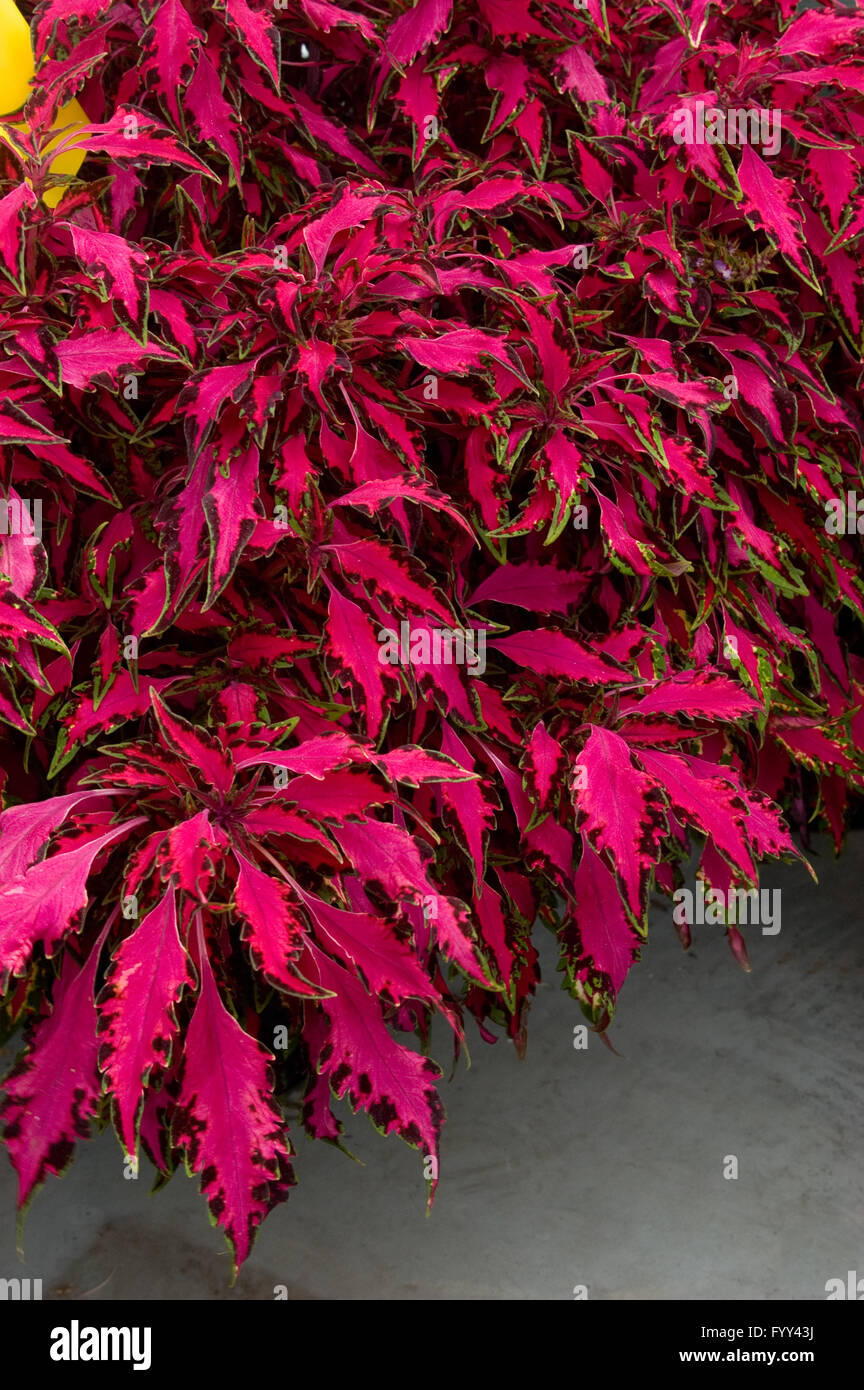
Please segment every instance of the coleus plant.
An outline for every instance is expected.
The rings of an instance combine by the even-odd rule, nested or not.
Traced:
[[[0,537],[0,778],[0,1022],[3,1038],[23,1029],[23,1050],[6,1082],[2,1121],[24,1208],[46,1175],[62,1173],[78,1139],[112,1120],[126,1155],[147,1154],[161,1183],[185,1161],[241,1265],[262,1219],[294,1183],[284,1099],[299,1078],[306,1134],[340,1144],[334,1094],[419,1149],[433,1194],[442,1110],[429,1027],[441,1014],[458,1050],[470,1018],[488,1042],[505,1033],[521,1052],[538,975],[535,923],[556,932],[564,982],[601,1035],[646,938],[651,895],[672,895],[695,853],[698,875],[718,892],[757,884],[760,860],[798,854],[813,821],[829,829],[838,850],[863,771],[860,539],[826,527],[826,508],[863,486],[858,395],[864,327],[864,75],[861,7],[551,0],[279,0],[48,0],[20,6],[31,26],[36,71],[26,105],[0,119],[0,450],[7,525]],[[699,106],[780,112],[779,149],[676,142],[676,119]],[[483,666],[434,659],[440,631],[482,637]],[[382,660],[384,635],[408,632],[411,659]],[[731,951],[747,966],[743,933],[729,924]]]

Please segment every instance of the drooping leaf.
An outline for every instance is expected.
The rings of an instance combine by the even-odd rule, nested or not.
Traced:
[[[246,1260],[260,1222],[273,1206],[286,1199],[294,1181],[286,1127],[273,1098],[269,1070],[270,1054],[243,1029],[222,1003],[199,929],[199,955],[200,993],[186,1034],[182,1080],[172,1127],[172,1140],[184,1150],[188,1172],[200,1174],[202,1194],[206,1197],[214,1222],[221,1227],[232,1251],[235,1270]]]
[[[175,890],[170,886],[161,901],[147,914],[115,951],[107,979],[98,1001],[100,1034],[99,1067],[106,1075],[114,1098],[119,1135],[128,1155],[135,1155],[145,1091],[151,1072],[167,1069],[172,1062],[172,1051],[178,1031],[175,1007],[185,990],[197,983],[178,934]]]
[[[661,795],[650,779],[633,762],[626,740],[608,729],[592,726],[588,740],[579,755],[578,765],[584,775],[577,780],[573,794],[584,844],[589,845],[615,872],[625,890],[626,901],[635,919],[641,921],[645,908],[647,886],[651,870],[659,857],[660,846],[668,829]]]
[[[48,1175],[60,1176],[71,1161],[76,1140],[90,1137],[90,1120],[97,1112],[102,1088],[97,1069],[97,1016],[94,998],[94,980],[105,933],[94,944],[85,964],[78,969],[70,956],[65,957],[61,975],[54,985],[51,1014],[37,1025],[26,1050],[1,1085],[5,1095],[0,1112],[4,1139],[19,1181],[19,1207],[23,1208]]]

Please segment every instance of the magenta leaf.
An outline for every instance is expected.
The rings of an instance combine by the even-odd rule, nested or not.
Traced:
[[[119,107],[107,123],[87,125],[64,137],[58,147],[63,150],[76,147],[85,147],[87,155],[104,154],[115,160],[126,160],[148,164],[176,164],[213,178],[206,165],[186,150],[167,128],[141,110]]]
[[[349,505],[367,510],[373,515],[383,505],[389,505],[397,498],[425,504],[448,515],[474,540],[474,533],[455,506],[437,489],[425,484],[412,484],[396,480],[382,480],[368,481],[335,501],[333,505]]]
[[[314,1058],[316,1069],[328,1078],[334,1092],[340,1097],[347,1094],[353,1108],[366,1110],[376,1128],[386,1135],[394,1132],[426,1154],[437,1158],[443,1108],[435,1084],[442,1073],[431,1060],[395,1041],[384,1025],[379,1004],[355,977],[318,950],[312,950],[319,983],[331,993],[320,1006],[329,1024],[321,1049]]]
[[[651,870],[659,857],[661,843],[668,830],[662,797],[650,779],[633,764],[626,740],[609,730],[594,726],[579,756],[577,766],[585,774],[576,781],[573,793],[583,839],[615,872],[624,889],[625,900],[635,920],[641,921],[645,911],[647,891]]]
[[[327,631],[327,645],[335,678],[352,683],[355,708],[364,710],[369,736],[375,739],[381,727],[384,707],[384,670],[380,658],[382,647],[376,636],[373,624],[359,606],[342,596],[331,585]]]
[[[94,978],[104,938],[104,931],[93,947],[84,966],[77,969],[71,956],[65,956],[61,975],[54,985],[51,1014],[36,1026],[27,1049],[1,1085],[5,1095],[0,1114],[4,1122],[3,1135],[19,1179],[19,1207],[23,1208],[48,1175],[60,1176],[72,1160],[76,1139],[90,1137],[90,1119],[97,1114],[102,1086],[97,1069],[97,1016],[94,998]]]
[[[604,683],[628,681],[627,674],[616,669],[584,647],[577,641],[555,628],[550,628],[518,633],[508,637],[489,640],[488,645],[501,652],[518,665],[541,674],[573,681],[587,681]]]
[[[744,209],[747,216],[766,229],[776,240],[778,248],[792,263],[808,283],[816,284],[808,259],[800,214],[794,206],[792,199],[792,186],[789,180],[776,178],[766,163],[755,152],[748,143],[743,149],[738,177],[745,199]]]
[[[546,806],[559,792],[568,768],[568,760],[560,742],[550,735],[541,719],[535,726],[527,745],[523,765],[526,780],[532,796],[542,806]]]
[[[398,65],[405,66],[439,38],[449,25],[453,5],[451,0],[415,0],[414,4],[393,22],[385,37],[386,50]]]
[[[472,606],[482,601],[511,604],[530,611],[567,614],[576,603],[584,587],[584,580],[576,573],[561,569],[554,563],[527,562],[521,565],[505,565],[494,571],[475,590],[469,601]]]
[[[428,977],[410,949],[384,920],[371,914],[345,911],[298,889],[298,894],[313,921],[320,944],[330,952],[335,952],[349,969],[357,965],[371,993],[397,1004],[409,998],[434,1001],[436,994]]]
[[[74,808],[86,800],[113,794],[110,789],[95,789],[74,792],[36,803],[27,803],[5,810],[0,817],[0,876],[6,883],[20,878],[41,856],[40,852],[47,847],[52,833],[59,827]]]
[[[84,390],[104,385],[116,386],[121,375],[140,372],[148,361],[174,361],[176,354],[152,342],[144,348],[123,328],[110,329],[98,329],[69,338],[58,344],[56,349],[64,384]]]
[[[222,794],[230,790],[234,776],[232,764],[218,740],[204,730],[196,729],[186,721],[175,716],[169,711],[155,688],[151,688],[150,697],[161,735],[167,748],[198,771],[209,785]]]
[[[301,954],[307,934],[306,925],[286,884],[265,872],[235,848],[233,852],[240,869],[235,888],[236,911],[244,922],[244,939],[248,944],[253,964],[271,984],[288,993],[303,996],[317,996],[316,988],[298,974],[294,964]]]
[[[488,981],[489,973],[467,913],[461,904],[442,895],[430,878],[414,840],[398,826],[376,821],[362,824],[342,824],[337,833],[339,842],[359,873],[370,883],[377,885],[392,902],[415,902],[426,898],[430,912],[430,921],[443,952],[451,957],[466,974],[484,983]]]
[[[95,860],[102,850],[143,822],[145,818],[139,817],[120,824],[101,836],[88,840],[77,848],[65,851],[33,865],[0,890],[0,983],[5,991],[10,976],[21,973],[38,941],[49,957],[66,933],[77,931],[88,905],[87,880]]]
[[[203,36],[193,23],[182,0],[165,0],[155,11],[150,28],[145,33],[142,41],[159,75],[160,87],[174,122],[180,124],[178,94],[192,76]]]
[[[257,62],[268,73],[278,91],[279,85],[280,44],[279,30],[269,20],[266,10],[253,7],[247,0],[219,0],[220,8],[224,9],[228,22]]]
[[[169,1069],[178,1029],[175,1007],[185,990],[197,982],[178,935],[175,891],[171,886],[159,902],[115,951],[105,985],[98,999],[100,1036],[99,1067],[105,1073],[114,1098],[119,1136],[128,1155],[136,1155],[138,1130],[150,1072]]]
[[[286,1199],[294,1181],[286,1127],[272,1098],[268,1063],[272,1056],[238,1024],[222,1002],[204,946],[203,933],[198,929],[200,992],[186,1035],[182,1079],[172,1130],[174,1142],[183,1149],[188,1172],[200,1174],[202,1194],[206,1197],[214,1222],[222,1228],[233,1254],[235,1273],[249,1253],[258,1226],[274,1205]]]
[[[596,1014],[603,1010],[611,1011],[623,983],[639,951],[641,941],[630,924],[612,874],[589,846],[583,843],[582,857],[573,882],[573,891],[579,914],[566,929],[565,946],[569,970],[579,996],[584,998]]]
[[[706,670],[686,672],[670,680],[661,682],[635,703],[628,712],[642,715],[664,713],[710,718],[720,716],[733,720],[760,710],[759,702],[752,698],[735,682],[717,671]]]
[[[67,224],[75,254],[82,266],[99,284],[104,298],[125,307],[125,321],[131,329],[140,323],[146,306],[146,296],[149,268],[146,254],[138,250],[123,238],[107,232],[99,232],[73,224]]]
[[[26,209],[37,207],[38,200],[30,187],[23,182],[0,198],[0,260],[16,285],[21,286],[24,266],[26,214]]]
[[[644,751],[639,752],[639,760],[647,773],[661,786],[671,808],[676,814],[712,838],[719,852],[750,882],[754,880],[755,872],[743,833],[746,808],[731,785],[722,775],[722,769],[717,769],[718,775],[700,777],[691,770],[692,760],[673,754]]]

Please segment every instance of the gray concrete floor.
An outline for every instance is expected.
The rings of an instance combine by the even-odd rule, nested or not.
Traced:
[[[273,1299],[276,1285],[286,1285],[290,1299],[571,1300],[578,1284],[599,1300],[825,1300],[825,1281],[864,1268],[864,1177],[861,1164],[864,947],[864,835],[857,834],[838,865],[823,840],[811,855],[819,886],[798,866],[769,867],[762,885],[782,888],[782,931],[774,937],[747,932],[752,974],[740,971],[718,927],[696,928],[690,953],[682,952],[667,912],[655,912],[649,944],[624,987],[611,1035],[620,1058],[590,1034],[587,1051],[573,1050],[573,1031],[583,1015],[560,988],[551,936],[541,930],[544,980],[531,1015],[527,1056],[521,1063],[509,1045],[470,1041],[472,1065],[441,1085],[447,1111],[439,1192],[427,1220],[421,1159],[397,1139],[386,1140],[343,1105],[347,1144],[365,1166],[296,1133],[298,1188],[264,1223],[255,1250],[232,1291],[228,1256],[193,1182],[180,1173],[152,1198],[146,1159],[138,1182],[124,1180],[121,1150],[110,1132],[83,1146],[63,1181],[51,1179],[32,1204],[24,1234],[25,1262],[15,1256],[13,1169],[0,1157],[0,1275],[43,1278],[45,1298],[101,1300]],[[738,1180],[724,1179],[724,1162],[732,1154],[738,1159]],[[447,1066],[446,1042],[437,1057]]]

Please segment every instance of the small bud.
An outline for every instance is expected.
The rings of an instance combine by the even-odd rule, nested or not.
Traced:
[[[744,971],[749,973],[751,969],[744,938],[737,927],[729,926],[726,932],[731,950],[737,961]]]

